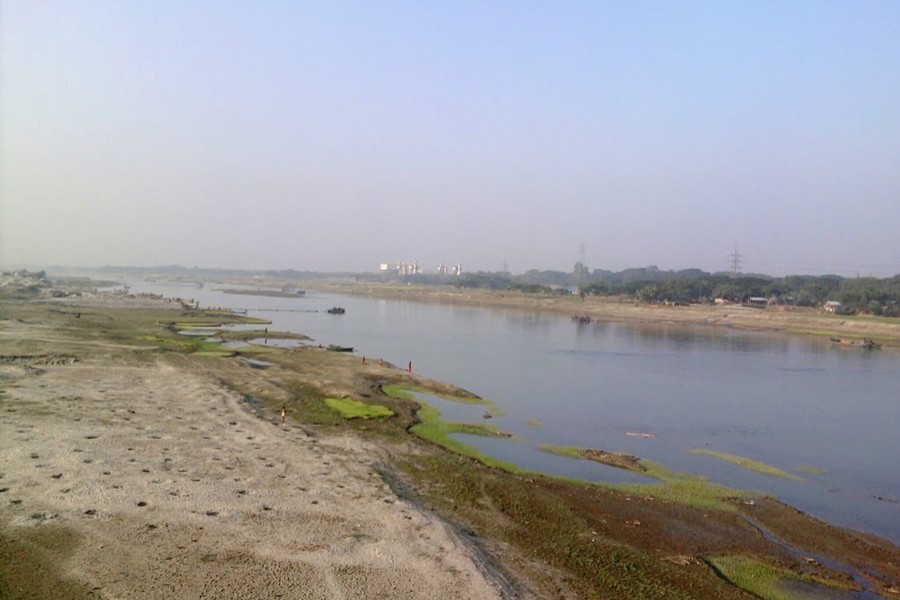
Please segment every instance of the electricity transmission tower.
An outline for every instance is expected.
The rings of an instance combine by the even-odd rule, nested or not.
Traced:
[[[737,245],[735,245],[733,252],[728,254],[729,260],[729,264],[730,274],[731,278],[737,278],[740,271],[741,261],[742,256],[738,251]]]
[[[578,265],[576,265],[575,282],[580,291],[586,282],[585,279],[587,272],[587,267],[585,264],[585,246],[583,241],[580,245]]]

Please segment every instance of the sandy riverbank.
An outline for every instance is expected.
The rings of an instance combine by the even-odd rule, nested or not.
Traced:
[[[36,324],[0,322],[0,347],[5,358],[0,367],[0,522],[6,580],[0,582],[0,598],[362,598],[500,598],[500,585],[486,573],[474,551],[437,517],[395,494],[380,474],[379,449],[355,435],[322,435],[250,408],[240,394],[186,367],[172,356],[134,357],[135,349],[100,340],[85,343]]]
[[[671,306],[639,304],[597,297],[559,296],[458,288],[447,286],[410,286],[363,284],[324,284],[312,282],[307,287],[340,293],[450,304],[464,304],[528,310],[550,311],[570,315],[586,316],[596,321],[699,326],[728,327],[738,329],[772,331],[853,339],[874,339],[894,348],[900,347],[900,319],[873,317],[852,317],[827,314],[811,309],[792,307],[753,308],[735,305],[705,305]]]

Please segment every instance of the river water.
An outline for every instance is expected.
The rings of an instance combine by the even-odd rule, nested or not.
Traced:
[[[309,292],[305,297],[283,298],[224,294],[213,286],[195,287],[132,282],[131,291],[197,299],[203,307],[248,308],[250,314],[272,320],[271,329],[304,333],[320,343],[355,347],[357,354],[407,367],[411,360],[415,373],[461,386],[493,402],[504,414],[489,421],[520,439],[466,437],[466,441],[497,457],[525,466],[567,476],[614,481],[633,480],[632,474],[593,463],[555,456],[536,450],[539,444],[574,445],[633,454],[731,486],[764,491],[818,518],[900,542],[900,357],[896,353],[843,347],[815,338],[702,327],[572,322],[567,316],[529,311],[421,303]],[[704,449],[751,458],[780,468],[799,477],[799,481],[754,472],[714,457],[688,453],[692,449]],[[481,422],[483,409],[440,402],[445,419]],[[345,315],[326,314],[331,305],[345,307]],[[628,436],[628,432],[649,434],[653,437]]]

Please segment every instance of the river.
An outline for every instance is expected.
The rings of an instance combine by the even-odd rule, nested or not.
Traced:
[[[272,320],[271,329],[305,333],[318,343],[351,346],[374,361],[380,358],[405,368],[411,360],[416,373],[455,384],[492,401],[504,413],[490,422],[520,438],[508,440],[467,437],[466,441],[495,456],[525,466],[564,475],[617,481],[629,477],[619,470],[538,452],[539,444],[574,445],[633,454],[731,486],[764,491],[824,521],[879,535],[900,545],[900,358],[896,353],[842,347],[817,338],[704,327],[574,322],[564,315],[519,310],[433,304],[308,292],[305,297],[285,298],[225,294],[215,285],[202,287],[131,282],[131,290],[198,299],[202,307],[248,308],[250,314]],[[696,448],[751,458],[787,471],[798,480],[760,474],[712,456],[689,453]],[[481,421],[482,409],[442,404],[446,418]],[[346,308],[344,316],[325,313],[332,305]]]

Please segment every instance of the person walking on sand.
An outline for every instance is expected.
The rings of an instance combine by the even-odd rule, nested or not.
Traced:
[[[283,426],[285,424],[286,412],[286,405],[283,405],[281,409],[281,422]]]

